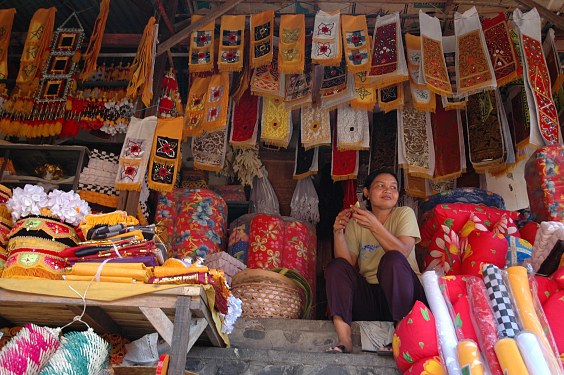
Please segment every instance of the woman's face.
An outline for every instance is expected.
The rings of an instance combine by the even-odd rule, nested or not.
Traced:
[[[363,192],[364,194],[370,202],[373,209],[391,209],[396,205],[399,197],[399,190],[398,183],[394,176],[386,173],[383,173],[376,176],[372,182],[369,189],[365,188]]]

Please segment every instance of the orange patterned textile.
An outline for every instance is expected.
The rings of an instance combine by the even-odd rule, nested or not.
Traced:
[[[429,90],[439,95],[444,95],[450,97],[453,95],[445,62],[442,44],[442,33],[439,19],[429,16],[420,10],[419,18],[421,37],[421,43],[422,57],[421,61],[422,67],[422,73],[421,77]]]

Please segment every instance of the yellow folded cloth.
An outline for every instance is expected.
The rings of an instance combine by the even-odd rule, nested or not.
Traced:
[[[133,278],[124,277],[102,276],[99,279],[100,282],[106,282],[125,283],[129,283],[129,284],[138,282],[137,281],[137,280]],[[93,281],[94,277],[94,276],[67,275],[66,275],[62,277],[64,280],[73,281]]]
[[[132,278],[146,283],[152,275],[151,269],[146,267],[143,263],[106,263],[102,265],[101,263],[75,263],[72,267],[69,275],[83,276],[87,276],[91,277],[97,274],[101,276],[115,277],[128,278]]]

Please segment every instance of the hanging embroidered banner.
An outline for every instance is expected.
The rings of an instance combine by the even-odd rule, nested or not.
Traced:
[[[522,72],[513,42],[509,33],[509,29],[505,14],[501,11],[497,16],[490,19],[484,19],[482,23],[482,27],[491,62],[493,66],[495,76],[499,87],[503,86],[513,81],[521,76]]]
[[[239,100],[239,101],[234,104],[231,125],[231,132],[229,142],[234,147],[251,147],[257,145],[258,123],[259,117],[258,113],[259,103],[259,97],[252,95],[248,89]]]
[[[338,181],[356,179],[358,174],[359,160],[359,151],[355,150],[339,151],[337,144],[338,143],[336,126],[335,128],[332,146],[331,175],[332,181]]]
[[[501,129],[504,152],[504,162],[498,168],[490,170],[489,173],[495,176],[507,175],[515,166],[516,160],[516,153],[509,123],[503,101],[499,90],[495,90],[495,97],[500,125]]]
[[[444,58],[442,42],[442,34],[440,22],[436,17],[432,17],[419,10],[419,21],[421,37],[421,43],[422,57],[421,61],[422,73],[420,77],[431,91],[439,95],[445,95],[449,97],[453,95]]]
[[[478,12],[474,6],[462,14],[455,12],[454,20],[456,40],[456,52],[457,60],[456,64],[457,86],[457,91],[458,96],[469,95],[486,90],[492,90],[496,88],[497,84],[482,30]]]
[[[383,88],[378,89],[378,105],[380,109],[387,113],[387,112],[398,109],[402,109],[404,106],[404,97],[403,82],[395,85]]]
[[[373,77],[369,77],[367,71],[360,72],[354,73],[354,88],[356,93],[354,98],[350,104],[352,108],[365,110],[372,111],[377,102],[377,89],[375,88],[375,84],[373,80]]]
[[[221,18],[221,23],[218,59],[218,69],[220,72],[239,71],[243,68],[245,32],[245,15],[223,15]]]
[[[13,24],[14,16],[16,12],[15,8],[11,8],[9,9],[4,9],[0,10],[0,31],[1,29],[0,38],[0,79],[5,80],[8,76],[8,67],[7,63],[8,51],[12,26]]]
[[[307,106],[301,108],[300,135],[302,144],[306,150],[318,146],[327,146],[331,145],[331,139],[330,116],[329,112],[316,107]]]
[[[214,35],[215,21],[213,21],[202,27],[192,33],[190,39],[190,47],[188,64],[190,73],[199,72],[208,72],[214,70],[214,59],[215,55],[214,42]],[[192,22],[196,22],[203,18],[203,15],[192,15]]]
[[[204,131],[211,132],[226,128],[227,123],[229,102],[229,75],[225,72],[211,76],[207,92],[202,127]]]
[[[274,21],[274,11],[270,10],[257,14],[251,15],[250,27],[251,37],[250,51],[251,55],[251,67],[256,68],[270,63],[273,58],[273,43]]]
[[[328,12],[321,10],[319,10],[316,15],[314,23],[312,42],[312,49],[311,56],[313,64],[317,64],[329,66],[339,64],[342,58],[341,44],[340,35],[341,31],[340,22],[340,11]]]
[[[552,86],[552,92],[556,94],[564,82],[564,66],[562,62],[560,57],[559,52],[556,46],[556,40],[554,28],[550,28],[547,33],[545,40],[543,43],[543,48],[545,52],[545,56],[548,70]]]
[[[330,111],[334,109],[339,106],[347,104],[347,105],[355,98],[356,94],[354,83],[354,79],[352,74],[346,74],[346,84],[344,88],[325,92],[321,97],[321,108],[324,110]]]
[[[253,95],[262,96],[266,96],[282,98],[284,97],[284,86],[281,81],[281,76],[278,71],[278,57],[276,53],[271,62],[265,65],[260,66],[254,69],[253,72],[250,85]]]
[[[319,148],[317,147],[311,148],[308,150],[305,149],[302,144],[300,134],[298,137],[296,146],[295,161],[295,165],[293,173],[293,179],[302,179],[312,175],[317,174],[318,170],[318,158]]]
[[[192,152],[194,160],[194,168],[204,170],[218,172],[223,168],[227,146],[227,129],[225,129],[214,132],[207,132],[200,136],[196,136],[192,138]]]
[[[510,92],[508,96],[511,106],[511,124],[513,128],[512,133],[514,137],[514,143],[518,153],[526,148],[530,143],[530,137],[531,133],[530,126],[530,113],[527,98],[527,94],[523,83],[511,88]],[[542,143],[542,139],[539,139],[538,143]],[[541,138],[540,133],[537,135]]]
[[[370,165],[369,170],[384,169],[393,170],[397,170],[397,134],[398,130],[397,121],[398,117],[396,111],[392,111],[387,113],[381,112],[373,112],[373,124],[371,134]]]
[[[503,162],[505,154],[501,126],[494,92],[488,91],[470,96],[468,101],[466,113],[467,119],[468,141],[470,161],[475,169],[478,173],[486,173],[491,169],[496,168]]]
[[[95,20],[92,32],[88,46],[84,55],[84,66],[79,78],[84,81],[89,79],[90,75],[96,71],[96,63],[99,53],[101,47],[110,6],[110,0],[101,0],[99,13],[97,19]]]
[[[530,91],[534,102],[529,101],[529,105],[534,104],[531,119],[534,117],[539,128],[545,144],[550,144],[557,143],[562,141],[561,135],[559,131],[559,123],[558,114],[551,95],[551,85],[541,42],[541,24],[540,17],[535,7],[524,15],[519,8],[514,10],[513,19],[519,28],[520,38],[524,59],[524,73],[526,83],[525,88]]]
[[[433,178],[435,166],[434,148],[430,114],[431,113],[418,111],[408,104],[402,110],[397,110],[398,124],[398,160],[400,165],[411,175],[431,179]]]
[[[407,195],[417,198],[425,198],[429,195],[427,189],[427,183],[428,179],[410,174],[408,172],[405,168],[404,170],[404,187]]]
[[[284,101],[288,109],[295,109],[310,104],[312,100],[312,67],[310,53],[311,55],[311,38],[306,38],[305,59],[305,65],[304,72],[300,74],[285,74],[283,79],[284,85]]]
[[[52,38],[55,18],[56,8],[52,7],[47,9],[41,8],[35,12],[30,22],[20,61],[20,66],[16,81],[18,85],[30,83],[35,77],[41,67],[41,63],[45,60],[45,54],[48,53],[48,49]]]
[[[292,130],[292,124],[291,113],[285,106],[283,100],[268,98],[263,98],[261,130],[261,141],[267,144],[284,148],[287,148],[291,138]]]
[[[370,68],[370,54],[368,40],[368,31],[367,27],[366,16],[362,15],[358,16],[343,15],[341,18],[344,53],[348,71],[352,73],[365,72]]]
[[[377,79],[375,83],[377,88],[384,87],[408,80],[408,71],[404,53],[399,12],[383,16],[378,16],[375,23],[375,26],[372,43],[373,42],[369,76],[373,76]]]
[[[184,119],[184,124],[183,139],[202,134],[204,130],[202,124],[204,116],[205,104],[207,100],[207,92],[211,78],[212,77],[195,77],[193,80],[189,93],[186,105]]]
[[[293,15],[281,15],[280,20],[278,54],[278,65],[280,73],[291,74],[296,74],[303,73],[304,69],[305,59],[305,14],[295,14]]]
[[[447,111],[443,108],[440,98],[436,105],[436,112],[431,115],[431,122],[433,137],[433,141],[435,156],[435,166],[433,178],[434,182],[449,180],[457,178],[465,171],[465,147],[462,128],[459,111]]]
[[[458,96],[457,89],[456,60],[456,36],[447,36],[442,38],[445,62],[447,69],[449,80],[453,93],[453,97],[442,96],[441,98],[442,104],[445,110],[466,109],[467,96]]]
[[[144,180],[147,169],[147,165],[151,154],[151,148],[157,124],[157,120],[156,116],[152,116],[142,119],[132,117],[126,134],[120,155],[119,162],[119,167],[115,182],[115,186],[116,190],[126,190],[141,191],[141,186]]]
[[[183,117],[178,117],[174,118],[158,118],[154,137],[149,164],[148,187],[153,190],[164,192],[171,192],[175,185],[177,175],[182,162],[181,149],[183,126]]]
[[[337,133],[337,147],[339,151],[350,150],[368,150],[370,147],[369,124],[368,111],[351,108],[348,104],[337,108],[337,119],[336,123]]]
[[[409,81],[412,103],[415,109],[422,111],[435,111],[435,94],[428,89],[425,85],[419,83],[419,77],[421,69],[421,37],[406,33],[405,36],[407,55],[407,59],[408,69],[410,77]]]

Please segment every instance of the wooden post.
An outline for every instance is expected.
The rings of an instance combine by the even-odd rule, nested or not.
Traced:
[[[192,314],[190,309],[191,297],[189,296],[178,296],[177,299],[175,316],[171,347],[171,353],[168,372],[168,375],[183,375],[186,364],[186,355],[190,339],[190,330]]]

